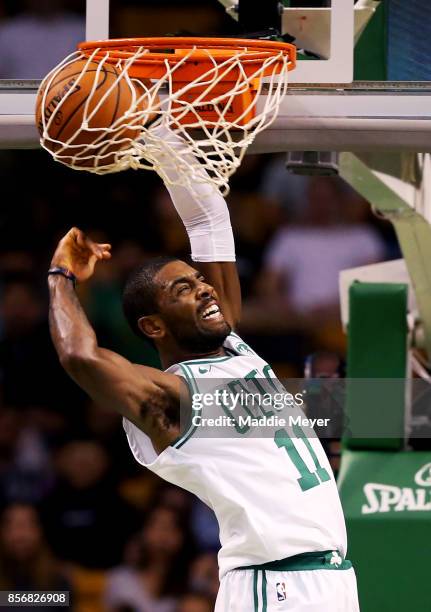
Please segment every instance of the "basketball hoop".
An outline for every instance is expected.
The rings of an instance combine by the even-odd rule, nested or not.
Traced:
[[[295,67],[296,50],[293,45],[277,41],[219,38],[164,37],[160,38],[121,39],[80,43],[77,54],[70,56],[48,75],[45,79],[55,79],[55,71],[76,58],[115,66],[119,79],[124,79],[137,93],[121,122],[121,129],[135,135],[115,154],[115,161],[110,154],[109,163],[100,163],[95,167],[84,168],[74,164],[70,157],[62,159],[61,148],[49,149],[55,159],[79,170],[87,170],[101,174],[120,171],[128,168],[156,170],[165,181],[190,187],[195,180],[212,182],[225,194],[229,191],[228,180],[240,164],[246,150],[257,134],[269,126],[275,119],[288,86],[288,72]],[[106,144],[110,145],[112,126],[106,128]],[[49,136],[45,128],[41,141],[44,147]],[[88,147],[88,160],[92,159],[91,147]],[[89,125],[90,116],[85,118],[83,125]],[[48,121],[56,121],[51,115]]]

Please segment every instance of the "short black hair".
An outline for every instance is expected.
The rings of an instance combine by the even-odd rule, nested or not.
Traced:
[[[143,335],[138,325],[139,318],[157,313],[159,308],[156,297],[157,286],[153,279],[165,265],[175,261],[179,261],[178,258],[167,256],[161,256],[153,258],[137,268],[130,274],[126,282],[123,292],[123,312],[130,326],[135,333],[142,338]]]

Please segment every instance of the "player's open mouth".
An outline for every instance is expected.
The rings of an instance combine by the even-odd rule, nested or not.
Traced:
[[[220,318],[222,318],[222,315],[219,306],[216,304],[212,304],[204,309],[200,316],[201,316],[202,319],[207,320],[212,320]]]

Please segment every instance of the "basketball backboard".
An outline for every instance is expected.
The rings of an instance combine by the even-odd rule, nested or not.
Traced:
[[[291,86],[275,122],[255,140],[249,151],[261,153],[294,150],[327,150],[344,151],[391,150],[428,151],[431,130],[431,71],[428,64],[431,53],[431,35],[427,31],[428,2],[402,3],[395,0],[307,0],[284,0],[280,20],[283,33],[292,36],[301,52],[296,71],[291,73]],[[183,0],[182,4],[158,2],[130,3],[118,0],[67,0],[75,6],[82,20],[83,35],[87,40],[113,37],[172,34],[186,29],[193,33],[233,34],[228,23],[234,23],[236,0]],[[5,80],[0,70],[0,147],[38,147],[38,139],[33,117],[37,88],[41,74],[11,75]],[[40,46],[26,51],[27,55],[39,56],[42,52]],[[10,16],[0,17],[0,43],[2,36],[2,27]],[[38,5],[55,4],[47,0],[28,0]],[[15,46],[22,46],[19,37]]]
[[[321,5],[304,1],[292,3],[288,1],[281,3],[276,0],[269,0],[265,3],[266,11],[272,7],[276,10],[263,15],[263,26],[272,26],[282,34],[293,38],[299,52],[299,60],[295,72],[290,75],[290,83],[350,83],[353,79],[353,62],[354,32],[364,28],[366,19],[371,17],[376,3],[367,7],[359,7],[354,10],[354,0],[322,0]],[[241,0],[220,0],[229,15],[241,24],[257,27],[264,9],[255,11],[244,1],[244,7]],[[358,19],[355,26],[355,15]],[[253,19],[254,13],[258,16]]]
[[[260,135],[253,148],[253,152],[293,150],[356,151],[403,151],[428,152],[431,127],[431,71],[430,67],[431,47],[431,33],[428,25],[429,3],[425,0],[418,0],[413,3],[404,3],[397,0],[358,0],[354,6],[354,31],[350,51],[354,51],[353,78],[351,83],[334,80],[328,83],[318,77],[319,68],[324,62],[309,62],[316,72],[309,74],[307,84],[301,83],[306,63],[300,64],[295,76],[292,72],[291,86],[277,119],[268,130]],[[332,13],[337,6],[333,2],[331,8],[320,9],[325,15],[314,27],[316,41],[294,24],[309,12],[317,20],[318,9],[303,8],[290,9],[285,7],[283,11],[283,30],[297,35],[296,45],[311,46],[314,52],[324,56],[337,47],[340,25],[330,31],[331,47],[327,45],[328,9]],[[337,56],[343,71],[350,64],[351,55]],[[318,3],[305,0],[291,0],[291,4],[309,6]],[[288,26],[289,11],[297,15]],[[351,32],[351,21],[347,21],[347,27]],[[352,3],[348,1],[343,4],[352,8]]]

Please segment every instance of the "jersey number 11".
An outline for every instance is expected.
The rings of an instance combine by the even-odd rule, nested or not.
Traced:
[[[330,480],[330,476],[325,468],[320,465],[318,458],[307,437],[299,426],[292,427],[294,434],[303,441],[314,463],[316,469],[313,473],[308,467],[285,429],[276,430],[274,440],[278,447],[285,449],[289,457],[301,475],[298,481],[302,491],[306,491],[324,482]]]

